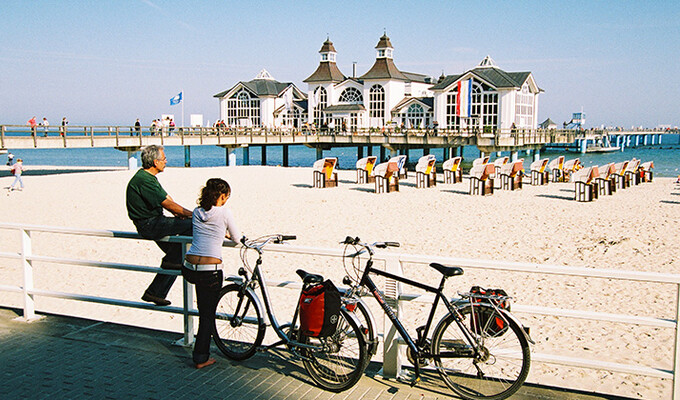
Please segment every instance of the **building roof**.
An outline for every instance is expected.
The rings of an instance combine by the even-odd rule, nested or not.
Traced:
[[[542,128],[548,128],[551,126],[557,126],[557,124],[549,118],[545,120],[545,121],[538,125]]]
[[[306,83],[321,82],[343,82],[346,78],[342,73],[337,66],[335,62],[326,61],[322,61],[317,68],[314,73],[304,80],[302,81]]]
[[[242,81],[239,82],[231,88],[214,95],[217,98],[221,98],[231,92],[240,85],[244,87],[258,97],[279,96],[287,88],[292,85],[295,90],[296,97],[304,97],[304,93],[298,90],[292,82],[277,82],[269,73],[264,70],[262,70],[255,79],[246,82]]]
[[[363,80],[378,79],[397,79],[407,81],[411,81],[408,77],[398,69],[391,58],[377,58],[370,70],[359,78]]]
[[[384,48],[393,48],[393,47],[388,36],[387,36],[385,32],[384,34],[380,39],[378,43],[375,48],[377,49]]]
[[[324,107],[323,112],[341,112],[362,111],[366,111],[365,107],[361,104],[336,104],[338,105],[333,105],[325,108]]]
[[[507,88],[520,88],[530,75],[530,72],[506,72],[496,67],[478,67],[468,71],[464,74],[456,75],[448,75],[431,88],[433,90],[443,90],[458,80],[464,75],[468,73],[471,73],[498,89]]]
[[[337,52],[329,38],[327,38],[327,40],[323,43],[322,47],[319,51],[319,53],[332,52]]]
[[[402,71],[402,72],[410,81],[415,82],[419,82],[431,84],[433,79],[429,76],[422,74]]]
[[[400,101],[392,110],[393,113],[397,113],[401,111],[405,107],[413,103],[420,103],[431,109],[429,110],[433,109],[434,101],[434,97],[406,97]]]

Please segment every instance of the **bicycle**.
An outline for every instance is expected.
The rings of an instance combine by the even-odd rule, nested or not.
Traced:
[[[320,387],[333,392],[341,392],[353,386],[361,377],[367,364],[367,346],[362,329],[354,314],[346,308],[352,308],[353,303],[352,299],[343,298],[335,333],[326,337],[315,337],[303,335],[298,327],[299,301],[290,324],[280,324],[274,314],[262,266],[263,248],[270,243],[282,243],[289,240],[294,240],[296,236],[276,235],[267,235],[252,241],[242,240],[241,258],[243,265],[238,272],[239,282],[230,283],[221,289],[214,328],[214,341],[223,354],[232,360],[244,360],[252,356],[258,351],[266,351],[281,346],[285,347],[295,356],[300,359],[309,375]],[[303,282],[303,288],[323,282],[324,278],[319,275],[309,274],[302,270],[296,270]],[[280,340],[272,344],[262,346],[266,328],[264,314]],[[254,268],[250,268],[247,257],[249,250],[258,253]],[[255,292],[259,286],[262,302]]]
[[[415,375],[411,385],[419,383],[421,369],[433,362],[436,370],[449,388],[465,399],[480,400],[498,400],[507,398],[516,392],[526,380],[530,366],[530,350],[529,343],[534,344],[526,328],[511,314],[497,304],[508,304],[510,296],[482,295],[475,293],[458,293],[462,298],[450,301],[443,293],[446,280],[450,277],[462,275],[464,269],[433,263],[429,265],[443,275],[438,287],[434,287],[374,268],[373,263],[374,248],[400,247],[398,242],[377,242],[370,244],[361,242],[359,238],[347,237],[341,244],[345,245],[343,262],[347,275],[343,282],[350,285],[349,295],[357,296],[366,289],[376,300],[408,347],[407,356],[414,367]],[[413,339],[380,292],[370,275],[380,276],[422,289],[435,295],[426,324],[416,329],[417,339]],[[441,300],[448,312],[437,324],[430,336],[436,309]],[[375,340],[375,327],[364,329],[369,343]],[[367,253],[365,267],[361,266],[360,256]]]

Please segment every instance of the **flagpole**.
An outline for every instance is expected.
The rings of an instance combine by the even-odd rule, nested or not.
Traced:
[[[182,105],[182,128],[184,128],[185,127],[184,122],[184,94],[182,89],[182,97],[181,101]]]

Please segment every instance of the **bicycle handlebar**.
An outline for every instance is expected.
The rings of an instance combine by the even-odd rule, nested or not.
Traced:
[[[245,236],[242,237],[241,242],[245,248],[249,248],[253,249],[260,250],[267,244],[271,242],[279,244],[289,240],[296,240],[296,235],[289,235],[275,234],[265,236],[252,240],[247,239]]]
[[[350,245],[359,245],[365,248],[369,249],[373,247],[381,248],[394,247],[400,247],[400,243],[391,241],[383,242],[375,242],[371,244],[361,242],[359,237],[354,238],[347,236],[344,241],[340,242],[341,244]]]

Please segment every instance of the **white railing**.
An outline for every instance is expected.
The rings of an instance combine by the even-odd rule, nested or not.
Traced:
[[[385,251],[376,253],[374,260],[384,262],[387,271],[402,275],[404,264],[427,264],[434,262],[470,269],[498,270],[547,275],[557,275],[669,284],[675,285],[675,305],[675,320],[669,319],[577,310],[514,304],[513,312],[538,315],[563,317],[673,329],[675,330],[675,339],[673,343],[673,368],[669,370],[646,365],[632,365],[551,354],[532,353],[532,361],[653,377],[672,380],[672,399],[680,399],[680,381],[675,377],[680,369],[680,330],[677,325],[680,320],[680,275],[631,271],[611,270],[510,262],[491,261],[421,255],[389,253]],[[193,317],[199,314],[193,307],[193,293],[189,284],[183,280],[183,307],[157,307],[140,302],[59,292],[35,288],[33,284],[33,262],[54,263],[175,275],[180,275],[179,271],[170,271],[146,266],[44,256],[33,254],[31,232],[44,232],[84,236],[144,240],[135,232],[79,229],[21,224],[0,223],[0,229],[13,230],[21,232],[21,249],[17,254],[0,247],[0,258],[21,260],[23,271],[23,286],[0,284],[0,291],[23,293],[23,319],[30,320],[36,317],[34,296],[52,297],[180,314],[184,315],[184,336],[181,344],[190,345],[193,341]],[[396,376],[400,374],[402,360],[398,348],[401,341],[388,319],[384,319],[383,338],[394,338],[391,343],[383,343],[383,372],[385,376]],[[342,258],[341,249],[285,245],[267,245],[267,251],[283,253]],[[411,301],[428,303],[432,301],[431,295],[419,296],[400,293],[400,286],[388,281],[385,285],[385,295],[399,300],[396,307],[397,314],[403,302]],[[267,282],[268,286],[300,288],[299,284],[288,282]],[[188,244],[192,238],[175,236],[163,240]],[[232,242],[225,241],[225,246],[234,246]]]

